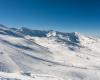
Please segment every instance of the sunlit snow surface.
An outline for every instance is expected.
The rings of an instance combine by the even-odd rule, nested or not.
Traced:
[[[0,31],[3,34],[0,34],[0,80],[100,80],[100,40],[95,38],[89,37],[84,36],[79,33],[75,32],[76,33],[68,33],[67,35],[59,33],[59,34],[53,31],[49,33],[49,36],[45,37],[40,37],[25,35],[23,37],[23,34],[17,31],[17,32],[10,29],[2,28]],[[9,34],[8,35],[8,31],[11,31],[10,33],[14,32],[14,35]],[[7,31],[4,30],[9,30]],[[22,36],[17,36],[20,35]]]

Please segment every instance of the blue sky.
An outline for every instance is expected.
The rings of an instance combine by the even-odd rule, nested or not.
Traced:
[[[28,27],[34,29],[43,29],[47,30],[50,29],[62,31],[67,32],[71,32],[75,31],[83,33],[96,35],[100,35],[100,1],[98,0],[0,0],[0,23],[10,27]]]

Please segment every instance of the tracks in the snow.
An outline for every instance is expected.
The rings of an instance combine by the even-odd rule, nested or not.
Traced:
[[[41,58],[28,54],[25,53],[26,55],[31,57],[37,60],[43,61],[46,62],[51,63],[55,65],[61,65],[59,66],[69,67],[81,69],[88,70],[100,70],[100,69],[94,69],[86,67],[82,67],[71,65],[64,64],[62,63],[49,60]]]

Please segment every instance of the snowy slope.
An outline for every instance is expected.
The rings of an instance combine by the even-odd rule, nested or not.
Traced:
[[[8,28],[2,25],[0,25],[0,79],[3,78],[8,78],[12,80],[16,79],[25,80],[100,80],[100,75],[99,77],[100,71],[100,39],[95,38],[91,37],[85,36],[77,32],[67,33],[60,32],[51,30],[49,31],[33,30],[25,28],[18,29],[14,28]]]

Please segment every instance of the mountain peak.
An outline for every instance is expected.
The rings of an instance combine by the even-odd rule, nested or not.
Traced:
[[[53,30],[51,30],[47,33],[47,37],[53,37],[57,36],[57,32]]]
[[[72,32],[76,35],[82,35],[78,32]]]

